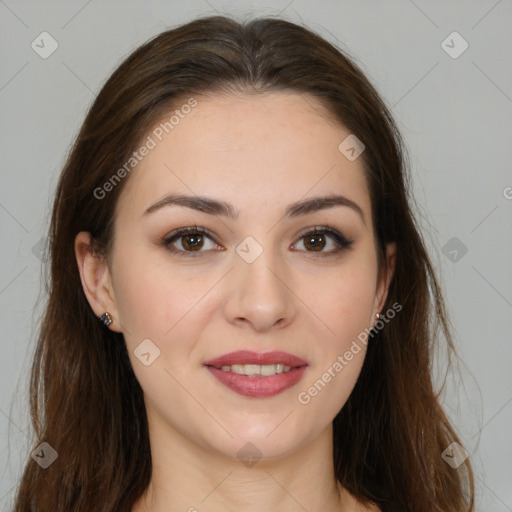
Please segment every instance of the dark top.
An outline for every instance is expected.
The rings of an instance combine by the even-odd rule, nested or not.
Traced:
[[[404,509],[392,504],[385,503],[383,504],[379,504],[380,507],[382,512],[409,512]]]

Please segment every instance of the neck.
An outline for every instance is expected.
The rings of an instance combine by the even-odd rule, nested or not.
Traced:
[[[163,512],[178,511],[197,512],[204,509],[213,512],[223,512],[242,509],[246,512],[256,512],[281,510],[301,512],[305,510],[321,510],[325,512],[349,512],[353,510],[354,498],[342,490],[335,478],[332,457],[332,425],[316,438],[293,453],[269,461],[264,457],[251,461],[232,458],[192,442],[185,436],[174,430],[170,431],[168,424],[149,422],[153,471],[149,487],[133,508],[132,512]]]

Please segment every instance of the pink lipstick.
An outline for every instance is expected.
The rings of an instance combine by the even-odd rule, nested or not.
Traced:
[[[308,363],[301,358],[285,352],[277,351],[262,353],[250,351],[237,351],[206,361],[204,364],[213,376],[227,387],[241,395],[258,398],[272,397],[290,388],[299,382],[307,369]]]

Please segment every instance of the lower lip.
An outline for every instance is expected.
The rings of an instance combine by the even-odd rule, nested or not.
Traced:
[[[266,377],[252,377],[235,373],[230,371],[226,371],[207,365],[207,369],[223,384],[232,390],[239,394],[250,397],[262,398],[274,396],[288,389],[298,383],[307,369],[307,366],[298,367],[282,373]]]

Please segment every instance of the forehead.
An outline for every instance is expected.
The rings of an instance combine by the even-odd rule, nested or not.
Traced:
[[[214,197],[232,203],[241,214],[251,216],[262,213],[261,208],[276,209],[305,197],[336,193],[343,194],[359,204],[369,218],[371,208],[365,175],[361,158],[351,161],[337,148],[350,132],[330,117],[321,104],[313,97],[299,94],[279,92],[254,95],[241,95],[196,97],[197,106],[184,110],[170,122],[174,112],[169,112],[153,126],[144,139],[153,146],[131,172],[118,204],[118,214],[141,215],[148,206],[171,192]]]

